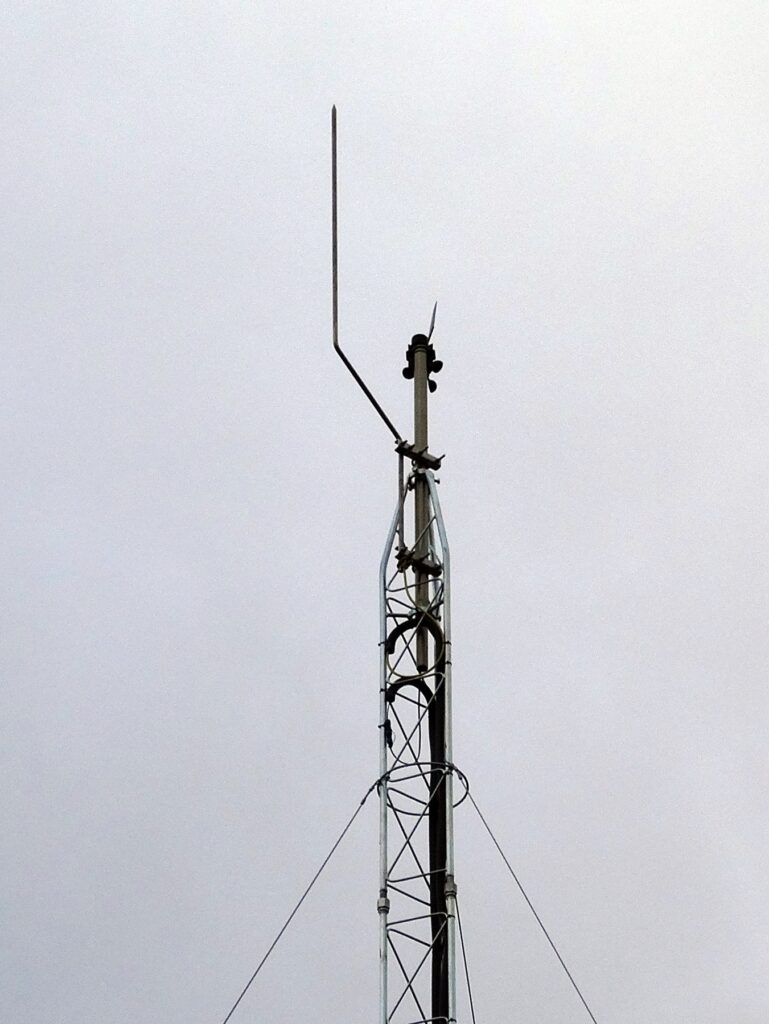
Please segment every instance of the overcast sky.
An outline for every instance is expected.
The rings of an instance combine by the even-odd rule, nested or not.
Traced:
[[[410,433],[408,387],[400,375],[405,347],[439,302],[435,344],[445,365],[432,406],[433,449],[447,454],[440,485],[454,564],[455,758],[602,1024],[764,1024],[769,1016],[769,578],[767,356],[769,9],[764,2],[311,3],[5,2],[1,20],[2,438],[2,970],[0,1016],[11,1024],[218,1024],[377,770],[378,657],[377,566],[396,496],[390,437],[333,354],[330,341],[329,106],[339,105],[341,338],[403,432]],[[232,1022],[373,1021],[377,1000],[377,822],[373,804],[366,809]],[[458,880],[478,1022],[576,1023],[588,1019],[468,805],[456,815]]]

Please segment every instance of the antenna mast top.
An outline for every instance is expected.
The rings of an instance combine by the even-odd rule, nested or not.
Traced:
[[[428,397],[438,386],[431,377],[443,368],[431,342],[438,305],[434,305],[428,334],[415,334],[408,348],[403,376],[414,383],[414,443],[405,441],[339,345],[338,320],[337,128],[335,106],[332,110],[332,282],[334,348],[394,437],[399,458],[398,499],[380,567],[380,705],[379,736],[380,862],[378,911],[380,924],[380,1024],[456,1024],[455,944],[456,896],[453,851],[453,778],[464,779],[452,763],[450,597],[449,550],[433,472],[442,461],[428,452]],[[411,473],[405,478],[404,459],[411,460]]]

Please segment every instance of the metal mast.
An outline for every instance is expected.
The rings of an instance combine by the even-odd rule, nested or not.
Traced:
[[[429,334],[415,334],[408,348],[403,376],[413,381],[414,443],[405,442],[339,345],[338,328],[336,110],[332,108],[332,243],[334,348],[396,440],[398,460],[398,497],[380,565],[380,687],[379,750],[380,849],[378,910],[380,925],[380,1024],[454,1024],[456,1017],[455,955],[456,890],[453,848],[454,778],[466,793],[465,779],[452,763],[451,730],[451,669],[449,549],[434,474],[442,461],[428,449],[428,395],[437,389],[432,376],[442,368],[431,342],[435,321],[434,308]]]
[[[414,380],[414,445],[398,444],[400,462],[398,503],[386,543],[380,569],[381,661],[380,710],[380,955],[381,961],[380,1024],[447,1024],[456,1020],[455,963],[455,884],[453,858],[453,767],[451,745],[451,670],[449,550],[433,472],[441,462],[428,451],[428,393],[436,388],[430,376],[441,368],[427,335],[415,335],[409,347],[404,375]],[[403,460],[410,460],[410,474],[404,475]]]

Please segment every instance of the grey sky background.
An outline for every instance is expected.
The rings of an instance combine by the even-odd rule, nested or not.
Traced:
[[[330,350],[329,105],[339,114],[342,339],[404,433],[411,428],[402,354],[439,299],[436,345],[445,363],[431,418],[454,566],[455,758],[603,1024],[764,1024],[769,1013],[768,477],[767,154],[769,11],[764,3],[223,4],[5,4],[2,13],[2,396],[3,958],[0,1014],[6,1022],[218,1024],[377,770],[377,565],[396,494],[389,438]],[[376,813],[368,807],[239,1011],[235,1021],[373,1021],[376,1004]],[[458,881],[479,1022],[510,1020],[570,1024],[586,1017],[470,809],[457,815]]]

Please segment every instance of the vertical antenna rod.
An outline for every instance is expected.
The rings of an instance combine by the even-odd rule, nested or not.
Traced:
[[[373,395],[339,344],[338,317],[338,230],[337,207],[337,116],[336,107],[332,106],[331,118],[332,156],[332,308],[333,330],[333,347],[347,368],[398,442],[403,441],[400,434]]]

